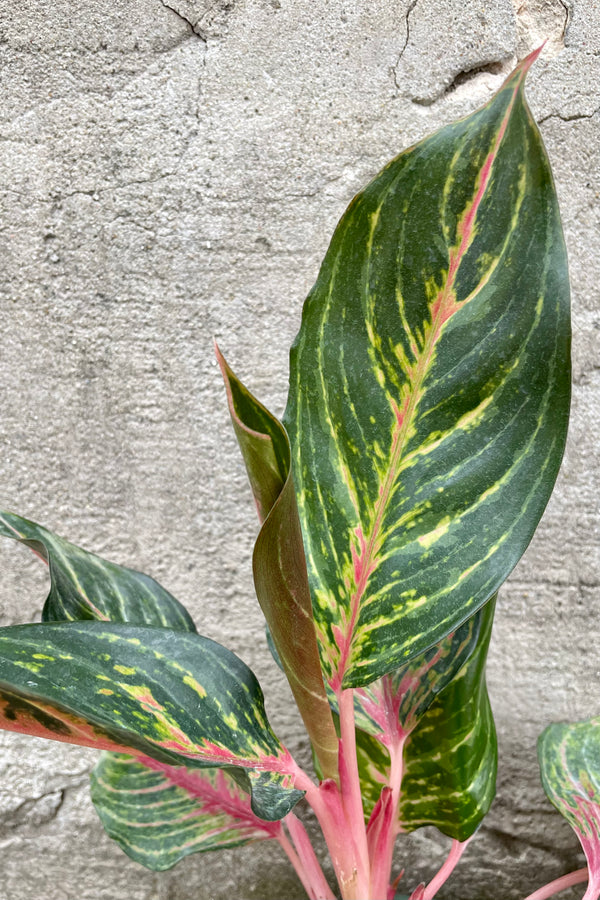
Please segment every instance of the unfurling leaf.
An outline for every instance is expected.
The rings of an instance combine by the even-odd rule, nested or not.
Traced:
[[[576,723],[558,723],[547,727],[538,740],[538,753],[543,787],[549,799],[569,823],[576,833],[584,851],[588,865],[589,887],[585,897],[600,897],[600,716],[585,721]]]
[[[257,596],[267,622],[270,638],[277,652],[277,660],[286,674],[324,777],[337,777],[338,742],[323,681],[306,569],[306,564],[293,480],[290,470],[290,446],[285,430],[275,417],[254,397],[234,374],[217,348],[217,356],[225,381],[231,418],[246,466],[262,526],[254,548],[253,567]]]
[[[484,109],[447,127],[401,154],[352,202],[338,226],[314,288],[306,301],[301,329],[291,354],[290,396],[284,419],[292,445],[292,462],[324,672],[332,690],[364,686],[418,656],[464,622],[496,592],[526,548],[551,493],[563,452],[569,405],[569,298],[566,256],[551,173],[542,142],[523,95],[523,82],[535,55],[522,62]]]

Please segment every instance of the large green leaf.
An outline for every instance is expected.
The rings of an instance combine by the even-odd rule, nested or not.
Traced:
[[[496,592],[527,546],[552,490],[564,447],[569,403],[569,297],[566,255],[552,178],[541,138],[524,98],[523,83],[535,54],[520,64],[494,98],[480,111],[447,127],[401,154],[353,201],[338,226],[315,285],[305,305],[301,330],[291,353],[290,395],[284,419],[289,435],[314,608],[326,677],[334,690],[363,686],[425,651],[471,615]]]
[[[166,629],[96,622],[15,626],[0,629],[0,728],[96,747],[145,755],[167,765],[234,767],[231,771],[252,794],[252,809],[260,817],[273,820],[285,816],[303,794],[293,787],[296,768],[292,758],[273,733],[266,718],[262,692],[252,672],[231,651],[202,636]]]
[[[404,718],[405,728],[398,731],[406,736],[403,755],[404,768],[399,808],[400,829],[407,832],[426,825],[434,825],[445,834],[462,842],[473,833],[488,810],[494,796],[497,761],[497,748],[494,724],[485,683],[485,664],[491,633],[495,603],[492,599],[476,614],[466,632],[464,626],[455,633],[455,646],[464,648],[467,635],[469,652],[462,651],[457,658],[464,661],[450,678],[444,678],[444,686],[439,693],[427,692],[427,671],[408,693],[418,698],[429,697],[429,704],[421,702]],[[389,746],[390,731],[376,730],[372,724],[368,731],[357,730],[357,738],[361,780],[367,815],[374,809],[382,787],[389,782],[390,770]],[[399,710],[410,709],[411,705],[408,699],[396,704]]]
[[[217,355],[225,381],[231,418],[246,466],[262,526],[253,552],[253,570],[257,596],[267,622],[271,640],[277,652],[278,661],[287,677],[310,738],[324,777],[337,778],[338,741],[325,689],[320,662],[294,485],[290,469],[290,447],[287,435],[281,424],[247,389],[235,375],[217,348]]]
[[[130,856],[151,869],[166,870],[187,854],[275,837],[281,825],[260,819],[252,812],[249,796],[224,769],[192,769],[182,766],[171,766],[144,756],[144,763],[129,755],[104,752],[92,773],[92,800],[106,830]],[[110,563],[67,542],[40,526],[9,513],[1,513],[0,533],[20,540],[39,552],[50,565],[52,588],[43,613],[46,620],[66,621],[92,619],[141,625],[158,625],[177,630],[194,631],[193,623],[182,606],[153,580],[142,574]]]
[[[232,847],[254,841],[278,837],[281,823],[259,819],[252,811],[249,797],[226,771],[219,769],[193,770],[182,767],[166,767],[147,758],[144,765],[132,756],[104,752],[92,775],[92,800],[106,830],[134,860],[153,870],[166,870],[188,854]]]
[[[576,832],[584,851],[588,865],[589,883],[584,900],[594,900],[600,896],[600,716],[582,722],[554,724],[545,729],[538,741],[538,753],[543,787],[550,800]]]
[[[43,621],[68,621],[94,619],[101,621],[116,621],[166,627],[178,630],[195,632],[194,623],[184,607],[168,592],[149,576],[105,560],[70,543],[42,526],[2,509],[0,513],[0,536],[15,539],[33,549],[49,566],[51,586],[42,614]]]

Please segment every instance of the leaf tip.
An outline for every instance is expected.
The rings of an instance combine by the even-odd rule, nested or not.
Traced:
[[[232,378],[235,377],[220,349],[217,342],[216,338],[213,338],[213,343],[215,355],[218,364],[222,375],[226,390],[228,406],[233,417],[234,414],[234,404],[231,385]]]
[[[225,359],[220,349],[216,338],[213,336],[213,347],[216,359],[222,370],[225,363]]]
[[[509,74],[504,83],[503,88],[516,83],[519,89],[523,87],[527,74],[542,52],[547,43],[547,38],[539,47],[535,49],[519,62],[513,71]]]
[[[520,64],[525,72],[529,69],[538,58],[542,52],[548,41],[547,37],[539,47],[533,50],[528,56],[524,58]]]
[[[539,57],[547,43],[547,38],[541,45],[526,56],[516,67],[515,73],[518,73],[520,78],[524,80],[529,70]]]

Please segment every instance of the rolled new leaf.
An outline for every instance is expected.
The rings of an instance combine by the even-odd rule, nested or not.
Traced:
[[[563,453],[569,405],[569,293],[566,255],[552,178],[541,138],[524,98],[524,79],[537,53],[524,60],[485,107],[429,137],[396,158],[354,199],[339,223],[315,285],[306,302],[301,329],[291,353],[290,393],[284,420],[293,447],[292,461],[324,672],[332,689],[363,686],[419,655],[465,621],[495,593],[527,547],[550,495]]]
[[[337,761],[338,741],[325,689],[319,656],[293,479],[290,470],[290,447],[286,432],[278,421],[246,388],[230,368],[217,347],[216,353],[224,378],[233,426],[244,459],[262,527],[256,542],[253,555],[253,568],[256,591],[278,659],[287,677],[310,738],[324,778],[337,778]]]
[[[51,584],[42,615],[43,622],[87,620],[134,622],[141,625],[161,626],[184,631],[196,632],[195,626],[188,612],[174,597],[152,578],[144,574],[105,560],[70,543],[44,527],[3,509],[0,513],[0,536],[14,539],[30,547],[48,564]]]
[[[251,808],[249,795],[239,787],[230,774],[222,769],[193,770],[180,767],[166,767],[146,757],[143,764],[132,756],[105,752],[92,773],[92,799],[106,831],[133,860],[155,871],[166,870],[191,853],[229,848],[260,840],[278,838],[282,823],[257,818]]]
[[[543,787],[549,799],[575,831],[584,851],[588,866],[589,885],[585,895],[586,900],[594,900],[600,896],[600,716],[585,721],[574,723],[558,723],[547,727],[538,740],[538,756]]]
[[[277,819],[286,815],[303,794],[294,788],[295,763],[272,731],[266,717],[262,692],[251,670],[229,650],[202,636],[164,629],[92,622],[14,626],[0,629],[0,726],[6,729],[89,746],[146,756],[168,765],[183,765],[191,768],[228,767],[252,793],[252,809],[260,818]]]

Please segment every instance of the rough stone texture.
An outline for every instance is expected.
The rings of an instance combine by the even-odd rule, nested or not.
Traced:
[[[202,631],[240,653],[261,678],[277,730],[306,760],[307,744],[265,647],[261,619],[252,595],[250,558],[256,523],[212,354],[213,334],[244,378],[276,412],[285,404],[288,348],[298,327],[301,307],[336,222],[354,193],[393,155],[428,132],[484,103],[516,60],[548,37],[548,45],[529,79],[528,94],[553,163],[570,255],[574,306],[574,394],[572,426],[562,476],[535,540],[502,594],[488,672],[501,749],[498,799],[441,900],[515,900],[582,861],[574,838],[542,795],[535,759],[535,737],[550,720],[598,713],[600,676],[597,607],[600,576],[598,543],[600,187],[600,5],[592,0],[457,1],[448,0],[94,0],[16,3],[0,0],[0,242],[3,262],[0,403],[0,501],[99,553],[150,572],[189,605]],[[93,752],[4,734],[0,735],[0,900],[223,900],[233,898],[300,898],[303,892],[281,853],[264,846],[189,858],[169,873],[152,874],[131,863],[103,833],[86,793]],[[0,623],[35,619],[47,588],[44,574],[22,548],[1,545]],[[448,841],[424,830],[398,850],[412,884],[433,874]]]

